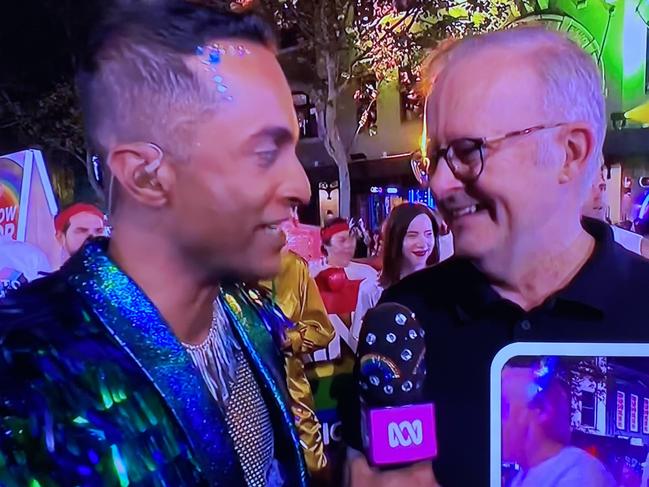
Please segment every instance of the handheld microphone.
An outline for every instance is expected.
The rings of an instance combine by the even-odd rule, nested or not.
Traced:
[[[365,453],[370,464],[379,467],[389,467],[433,459],[437,453],[434,407],[432,403],[424,403],[423,386],[426,374],[424,330],[410,309],[395,303],[384,303],[368,311],[364,319],[357,350],[356,369],[361,402],[361,431]]]

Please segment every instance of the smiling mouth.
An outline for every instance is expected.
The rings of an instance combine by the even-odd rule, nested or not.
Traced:
[[[423,257],[427,255],[428,253],[428,251],[413,251],[413,254],[419,257]]]
[[[459,208],[451,209],[447,210],[453,221],[463,217],[475,214],[482,211],[486,211],[487,207],[481,204],[475,204],[473,205],[467,206]]]

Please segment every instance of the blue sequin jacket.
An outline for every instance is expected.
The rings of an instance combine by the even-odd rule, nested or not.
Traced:
[[[245,486],[242,469],[230,438],[223,413],[209,393],[190,358],[146,296],[106,255],[107,240],[91,241],[58,272],[21,289],[18,293],[0,302],[0,486],[72,486]],[[288,486],[307,486],[307,474],[288,403],[282,356],[272,335],[283,322],[256,291],[237,285],[221,293],[236,336],[249,360],[274,424],[276,453]]]

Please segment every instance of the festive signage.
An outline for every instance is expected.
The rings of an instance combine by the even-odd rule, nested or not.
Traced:
[[[13,239],[17,239],[21,189],[23,177],[23,167],[14,160],[7,158],[0,158],[0,236],[7,236]]]
[[[6,297],[6,294],[10,291],[14,291],[23,285],[27,283],[27,280],[23,273],[17,270],[7,267],[0,269],[0,299]]]
[[[55,237],[53,219],[58,210],[54,195],[41,151],[35,150],[26,150],[11,154],[0,156],[0,237],[5,236],[18,241],[30,243],[38,248],[46,254],[53,268],[58,267],[61,251]]]
[[[630,430],[633,432],[638,432],[638,413],[639,405],[638,396],[634,394],[630,394]]]
[[[616,409],[616,428],[619,430],[625,430],[625,393],[617,390]]]
[[[645,434],[649,434],[649,398],[644,398],[643,401],[643,433]]]

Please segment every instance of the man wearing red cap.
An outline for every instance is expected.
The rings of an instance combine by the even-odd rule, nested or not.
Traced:
[[[315,361],[326,361],[339,359],[345,347],[341,340],[354,352],[356,345],[349,331],[358,295],[358,289],[361,282],[368,278],[376,279],[377,273],[371,266],[352,261],[356,246],[356,240],[350,231],[350,227],[347,221],[340,218],[329,220],[321,232],[323,259],[310,265],[310,272],[315,279],[321,293],[331,320],[336,330],[336,336],[327,349],[316,352],[314,356]],[[332,370],[317,375],[331,375]]]
[[[105,233],[105,226],[104,213],[93,205],[85,203],[76,203],[61,211],[55,218],[55,222],[56,238],[61,245],[63,250],[62,261],[65,261],[79,250],[88,238],[103,236]]]

